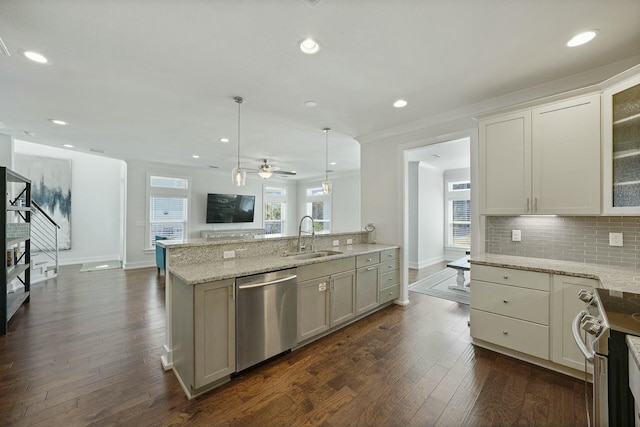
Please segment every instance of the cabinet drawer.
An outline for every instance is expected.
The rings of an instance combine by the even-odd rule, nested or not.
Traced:
[[[399,270],[390,271],[385,273],[381,271],[381,273],[379,276],[379,288],[382,290],[389,287],[399,284]]]
[[[390,249],[384,250],[380,252],[380,262],[383,262],[395,259],[398,259],[399,250],[396,248],[392,249]]]
[[[381,262],[379,271],[382,273],[391,271],[396,270],[398,270],[399,266],[399,262],[396,258],[396,260],[384,261],[384,260]]]
[[[525,321],[473,309],[470,309],[470,320],[471,336],[475,338],[528,354],[545,360],[549,360],[549,327]]]
[[[478,280],[527,288],[545,291],[549,291],[550,285],[550,277],[548,273],[544,273],[513,269],[472,264],[471,269],[471,276],[474,280]]]
[[[485,311],[545,325],[549,324],[549,292],[479,281],[472,280],[471,285],[471,307],[477,309]]]
[[[398,284],[379,290],[379,305],[395,299],[399,297],[400,293],[400,286],[401,285]]]
[[[357,256],[356,259],[356,267],[358,268],[380,263],[380,254],[379,252],[375,252],[373,253],[365,254]]]

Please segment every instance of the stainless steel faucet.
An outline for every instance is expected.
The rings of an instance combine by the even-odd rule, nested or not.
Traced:
[[[302,249],[306,248],[302,244],[301,236],[303,232],[302,227],[302,225],[305,219],[306,218],[310,219],[312,224],[311,229],[311,233],[307,232],[309,231],[304,231],[304,233],[313,235],[312,236],[312,240],[311,249],[313,252],[315,237],[315,224],[314,220],[311,216],[307,215],[306,215],[301,218],[299,226],[298,245],[298,252],[302,252]]]

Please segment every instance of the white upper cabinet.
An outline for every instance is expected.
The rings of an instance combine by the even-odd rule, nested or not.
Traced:
[[[480,177],[481,213],[488,215],[551,214],[600,214],[600,94],[592,94],[545,105],[529,110],[524,110],[483,120],[479,122],[480,145]]]
[[[607,89],[603,93],[603,202],[603,209],[605,214],[625,215],[640,215],[640,75],[636,75]]]

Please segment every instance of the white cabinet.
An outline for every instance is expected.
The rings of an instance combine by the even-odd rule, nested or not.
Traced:
[[[298,283],[298,324],[297,341],[300,342],[326,331],[330,328],[330,276],[326,276]]]
[[[172,299],[174,307],[180,307],[179,311],[174,311],[172,319],[174,371],[180,380],[189,397],[193,397],[229,379],[230,374],[235,372],[235,305],[234,280],[230,279],[189,286],[173,274],[172,279]]]
[[[481,206],[481,213],[486,215],[551,214],[600,214],[600,95],[593,94],[482,120],[479,124],[479,159]]]
[[[470,318],[471,336],[475,339],[510,349],[545,360],[549,360],[549,274],[476,265],[471,266],[471,305]]]
[[[378,287],[379,265],[360,268],[356,272],[356,314],[358,315],[366,312],[378,306]]]
[[[330,309],[331,327],[336,326],[353,318],[356,314],[356,288],[355,271],[349,271],[337,274],[331,276],[331,307]]]
[[[579,370],[583,371],[585,367],[584,358],[577,346],[572,335],[572,322],[576,315],[585,308],[585,303],[578,298],[579,291],[583,289],[591,291],[599,286],[598,280],[559,275],[553,275],[553,289],[551,297],[551,322],[552,326],[551,343],[552,352],[551,357],[553,362]],[[592,372],[592,367],[588,366],[589,371]]]
[[[621,82],[609,88],[603,92],[603,109],[602,113],[603,123],[603,206],[604,213],[614,215],[640,215],[640,74]]]

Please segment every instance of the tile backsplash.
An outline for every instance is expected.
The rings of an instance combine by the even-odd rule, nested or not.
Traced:
[[[632,268],[640,271],[640,217],[603,216],[593,217],[536,217],[522,216],[510,217],[495,216],[486,218],[485,250],[489,253],[591,263]],[[623,247],[609,247],[609,232],[623,233]],[[521,230],[521,242],[512,242],[512,230]]]

